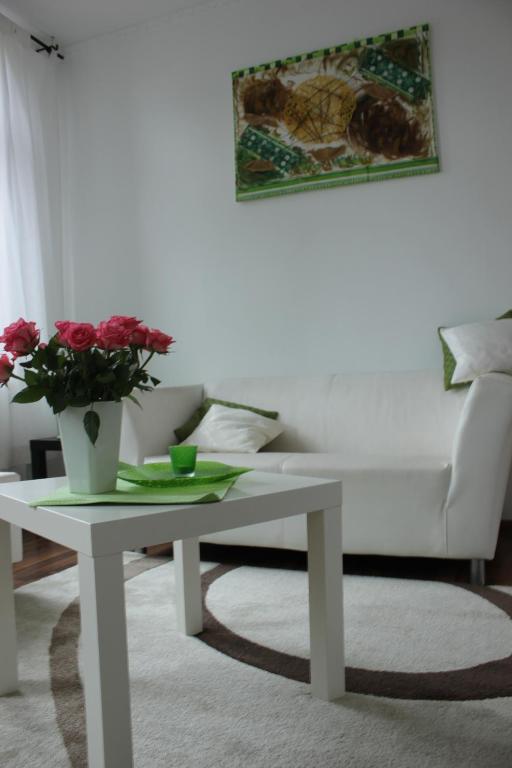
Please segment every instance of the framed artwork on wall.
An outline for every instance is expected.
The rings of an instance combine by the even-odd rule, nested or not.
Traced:
[[[429,35],[429,25],[424,24],[232,72],[235,135],[236,199],[241,201],[307,190],[439,171],[432,88]]]

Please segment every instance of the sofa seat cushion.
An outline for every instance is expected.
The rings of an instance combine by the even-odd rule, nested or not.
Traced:
[[[343,550],[348,553],[371,554],[400,554],[414,556],[446,556],[446,528],[444,506],[450,481],[451,469],[449,461],[441,457],[419,456],[402,457],[384,456],[348,456],[340,454],[302,453],[275,454],[268,452],[254,455],[215,454],[215,460],[250,466],[263,471],[277,471],[300,475],[341,479],[343,486]],[[305,521],[301,516],[280,521],[228,531],[205,537],[207,541],[229,544],[280,547],[302,550],[307,548]]]
[[[441,457],[419,456],[400,457],[386,456],[346,456],[338,454],[298,454],[286,460],[282,469],[288,473],[341,479],[343,487],[343,531],[344,551],[352,553],[421,555],[434,554],[446,555],[446,529],[444,507],[450,481],[451,469],[449,461]],[[283,520],[284,536],[294,547],[306,543],[304,523],[297,519]]]
[[[365,476],[381,472],[386,478],[391,474],[420,473],[421,475],[442,472],[451,466],[449,458],[418,455],[410,456],[376,455],[347,455],[343,453],[318,453],[292,453],[284,454],[283,471],[292,474],[304,475],[308,472],[314,472],[312,476],[344,479],[344,475],[360,473]]]

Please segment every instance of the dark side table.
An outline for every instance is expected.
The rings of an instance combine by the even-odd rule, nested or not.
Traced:
[[[47,477],[47,468],[46,453],[49,451],[62,451],[60,437],[51,437],[49,438],[40,438],[30,440],[30,448],[32,472],[32,479],[41,479]]]

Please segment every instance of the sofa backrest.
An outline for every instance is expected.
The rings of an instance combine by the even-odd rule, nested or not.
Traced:
[[[449,457],[456,427],[467,390],[444,391],[441,373],[434,371],[328,375],[315,377],[278,377],[231,379],[204,384],[205,396],[234,401],[278,411],[285,430],[267,449],[275,451],[348,452],[355,454],[427,455]]]

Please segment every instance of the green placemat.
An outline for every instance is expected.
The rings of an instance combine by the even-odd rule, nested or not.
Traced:
[[[238,478],[231,478],[197,486],[169,488],[162,488],[139,486],[118,479],[116,490],[108,493],[98,494],[80,494],[72,493],[67,485],[58,488],[53,495],[30,502],[30,506],[64,506],[106,504],[190,504],[220,502]]]

